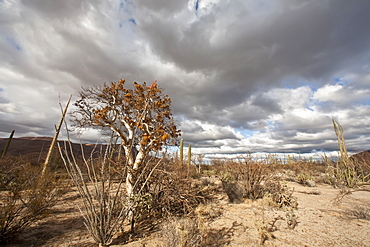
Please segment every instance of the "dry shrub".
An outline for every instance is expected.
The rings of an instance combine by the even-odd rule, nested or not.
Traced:
[[[205,229],[207,228],[209,223],[210,223],[217,218],[223,214],[223,208],[214,204],[201,204],[195,209],[195,213],[197,218],[199,222],[199,226],[201,229]]]
[[[269,205],[274,207],[281,208],[292,208],[296,209],[298,207],[298,203],[297,198],[293,196],[294,191],[289,189],[287,185],[283,184],[279,181],[269,181],[265,183],[265,199]]]
[[[272,220],[268,222],[265,220],[264,216],[262,216],[262,220],[257,220],[255,224],[256,224],[256,227],[259,234],[260,240],[260,244],[263,245],[267,240],[275,238],[274,234],[272,233],[278,230],[275,224],[280,220],[284,219],[281,217],[276,217]]]
[[[315,187],[315,185],[314,178],[310,175],[306,173],[302,172],[304,173],[299,173],[296,178],[297,183],[301,184],[305,186],[311,187]]]
[[[150,178],[147,180],[145,189],[142,190],[141,202],[138,204],[136,221],[142,229],[147,227],[154,228],[160,223],[168,218],[190,216],[195,216],[195,210],[198,205],[212,201],[217,191],[216,186],[200,184],[199,186],[194,186],[194,180],[188,174],[186,167],[188,165],[181,165],[170,157],[164,157],[161,165],[157,166]]]
[[[359,219],[370,220],[370,208],[368,207],[363,207],[357,206],[356,208],[350,209],[346,211],[346,214],[352,218],[357,219]]]
[[[51,207],[55,204],[60,196],[66,191],[67,185],[62,183],[62,179],[58,180],[54,173],[48,172],[42,176],[40,167],[32,166],[30,162],[20,157],[3,157],[0,161],[0,202],[0,243],[8,242],[17,237],[19,233],[31,224],[47,216]]]
[[[180,218],[172,217],[168,218],[167,221],[162,224],[161,233],[160,235],[164,238],[167,246],[182,246],[180,247],[189,246],[220,246],[227,241],[232,234],[232,232],[236,226],[236,221],[230,229],[225,228],[217,231],[210,229],[209,225],[213,220],[222,215],[222,208],[209,204],[200,204],[195,210],[195,216],[191,217],[184,217]]]
[[[64,143],[64,148],[59,150],[69,176],[75,185],[82,200],[83,206],[79,207],[80,212],[84,219],[84,224],[95,242],[102,246],[108,246],[112,241],[114,236],[121,225],[128,215],[129,212],[134,210],[135,198],[128,198],[125,188],[124,171],[125,163],[120,160],[115,161],[114,153],[117,151],[113,145],[108,145],[106,149],[100,151],[100,157],[94,158],[92,154],[86,159],[83,155],[83,160],[78,162],[72,150],[71,142],[69,141]],[[134,223],[132,220],[132,227]]]
[[[255,224],[260,238],[260,244],[263,245],[266,241],[270,239],[274,239],[275,237],[273,233],[279,230],[277,224],[278,221],[283,221],[285,220],[287,228],[293,230],[298,224],[298,218],[299,218],[295,213],[293,209],[290,209],[292,210],[286,212],[285,218],[282,216],[276,216],[273,218],[269,220],[266,219],[264,211],[263,210],[260,214],[256,213],[256,220]]]
[[[223,170],[219,170],[219,175],[221,179],[224,189],[229,198],[230,202],[241,202],[243,198],[254,199],[262,198],[265,193],[265,189],[263,184],[271,177],[271,172],[266,165],[261,162],[253,161],[250,156],[235,160],[231,160],[225,164],[224,163]]]
[[[297,160],[290,161],[284,164],[277,165],[277,169],[281,171],[291,171],[290,173],[289,180],[293,181],[297,181],[299,183],[304,182],[301,184],[305,184],[305,182],[304,181],[300,181],[300,176],[303,175],[311,177],[310,180],[314,181],[316,180],[315,178],[326,172],[326,164],[323,163],[318,161],[308,161],[304,159],[295,159]]]
[[[186,247],[199,246],[203,240],[203,231],[199,228],[197,219],[193,218],[172,218],[162,225],[162,229],[161,234],[165,241],[167,246],[176,247]]]
[[[342,159],[337,162],[327,160],[328,164],[327,173],[327,182],[335,187],[340,187],[344,186],[350,188],[356,188],[362,185],[369,183],[370,179],[370,174],[365,174],[362,168],[362,164],[357,162],[356,160],[347,159]]]
[[[296,213],[295,213],[293,209],[289,210],[291,211],[286,212],[286,219],[287,227],[290,229],[295,229],[295,228],[298,224],[299,223],[298,218],[299,218]]]
[[[344,136],[344,130],[337,120],[332,119],[333,124],[335,133],[337,137],[338,142],[338,146],[340,150],[340,159],[338,162],[334,162],[330,161],[327,157],[325,157],[328,167],[327,174],[328,172],[329,181],[336,187],[345,186],[349,188],[355,188],[367,183],[370,182],[369,165],[362,160],[358,158],[350,158],[348,154]]]

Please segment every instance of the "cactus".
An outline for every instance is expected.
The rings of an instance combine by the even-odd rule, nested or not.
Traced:
[[[45,174],[46,170],[51,158],[54,148],[56,144],[57,140],[59,134],[67,112],[68,107],[72,97],[72,95],[71,95],[64,110],[62,114],[62,117],[56,130],[56,132],[54,136],[48,151],[47,156],[45,160],[42,172],[42,176]]]
[[[291,164],[293,160],[291,156],[289,154],[287,158],[287,163],[290,164]]]
[[[191,146],[189,143],[188,152],[188,166],[192,165],[191,164]]]
[[[182,166],[183,162],[183,147],[184,141],[182,138],[180,141],[180,163]]]
[[[9,138],[3,151],[1,152],[0,157],[0,158],[6,155],[12,139],[15,132],[15,131],[14,129],[11,133],[10,137]]]

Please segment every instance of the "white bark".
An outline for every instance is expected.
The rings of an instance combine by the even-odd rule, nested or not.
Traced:
[[[141,147],[137,156],[136,157],[133,167],[134,170],[137,170],[142,162],[145,155],[144,149]]]
[[[131,147],[128,145],[123,145],[123,147],[124,149],[127,162],[127,165],[132,166],[134,165],[134,160],[135,162],[132,152],[132,147]]]

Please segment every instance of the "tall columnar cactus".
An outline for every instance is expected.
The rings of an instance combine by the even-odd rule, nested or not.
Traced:
[[[14,129],[11,133],[11,134],[8,140],[4,149],[0,154],[0,158],[6,155],[12,139],[15,132],[15,131]]]
[[[184,141],[182,138],[180,141],[180,163],[182,166],[183,162],[183,147]]]
[[[191,162],[191,146],[189,143],[188,152],[188,166],[190,166]]]

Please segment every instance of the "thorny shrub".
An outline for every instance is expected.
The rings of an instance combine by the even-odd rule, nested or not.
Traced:
[[[366,207],[358,206],[354,208],[350,209],[345,212],[348,216],[355,219],[359,219],[368,220],[370,221],[370,205],[369,205]]]
[[[337,120],[332,119],[333,124],[335,133],[337,137],[340,157],[340,159],[338,162],[334,162],[330,161],[327,157],[325,157],[328,167],[327,171],[329,180],[333,185],[335,187],[339,187],[344,186],[350,188],[355,188],[365,184],[369,183],[370,179],[370,173],[368,173],[370,169],[369,165],[361,159],[349,157],[345,141],[344,134],[344,130]]]
[[[50,208],[56,203],[61,194],[66,191],[67,185],[61,182],[54,173],[48,172],[41,176],[41,171],[40,167],[32,166],[30,162],[21,157],[14,157],[8,156],[1,158],[0,163],[0,243],[6,243],[17,237],[19,233],[31,224],[47,216]]]
[[[195,215],[190,217],[170,217],[167,221],[163,222],[161,226],[161,230],[162,230],[160,234],[164,239],[166,246],[177,246],[181,247],[188,246],[223,246],[223,238],[227,237],[228,232],[219,231],[215,237],[212,233],[212,229],[208,226],[213,220],[221,215],[223,209],[214,205],[210,204],[200,204],[195,210]]]
[[[173,158],[168,157],[163,159],[161,165],[156,168],[150,178],[146,183],[145,187],[141,192],[141,200],[139,204],[137,216],[137,221],[140,222],[153,224],[154,221],[158,223],[162,219],[170,217],[179,217],[193,215],[197,206],[202,203],[212,201],[215,191],[215,187],[209,186],[193,186],[193,180],[187,170],[186,165],[182,165]]]
[[[230,202],[240,202],[243,198],[254,199],[262,198],[265,192],[264,186],[263,185],[272,174],[267,165],[261,163],[253,160],[249,157],[242,157],[241,159],[235,160],[231,160],[223,164],[222,170],[219,171],[219,175],[221,179],[224,189],[229,198]]]
[[[270,205],[278,208],[298,208],[298,203],[296,197],[293,196],[293,191],[289,189],[287,185],[280,182],[278,177],[274,176],[274,170],[278,164],[267,164],[252,159],[251,155],[235,160],[218,160],[215,164],[215,169],[222,182],[223,188],[231,203],[241,203],[245,198],[254,200],[265,197],[269,202]]]
[[[299,173],[296,178],[297,183],[301,184],[305,186],[313,187],[315,186],[314,179],[312,176],[304,172],[303,173]]]
[[[289,187],[285,184],[283,184],[279,181],[268,181],[264,184],[265,190],[265,197],[268,202],[269,205],[274,207],[281,208],[292,208],[296,209],[298,207],[298,203],[297,198],[293,196],[293,190],[289,189]]]
[[[304,173],[313,177],[315,176],[319,176],[321,174],[326,172],[326,164],[318,161],[314,162],[311,162],[303,159],[299,160],[298,159],[284,164],[279,164],[278,169],[283,170],[288,170],[293,171],[296,176],[300,174]]]
[[[200,229],[198,223],[197,219],[193,218],[174,218],[162,225],[162,229],[161,234],[164,239],[167,246],[176,247],[185,247],[200,246],[203,241],[204,232]]]

